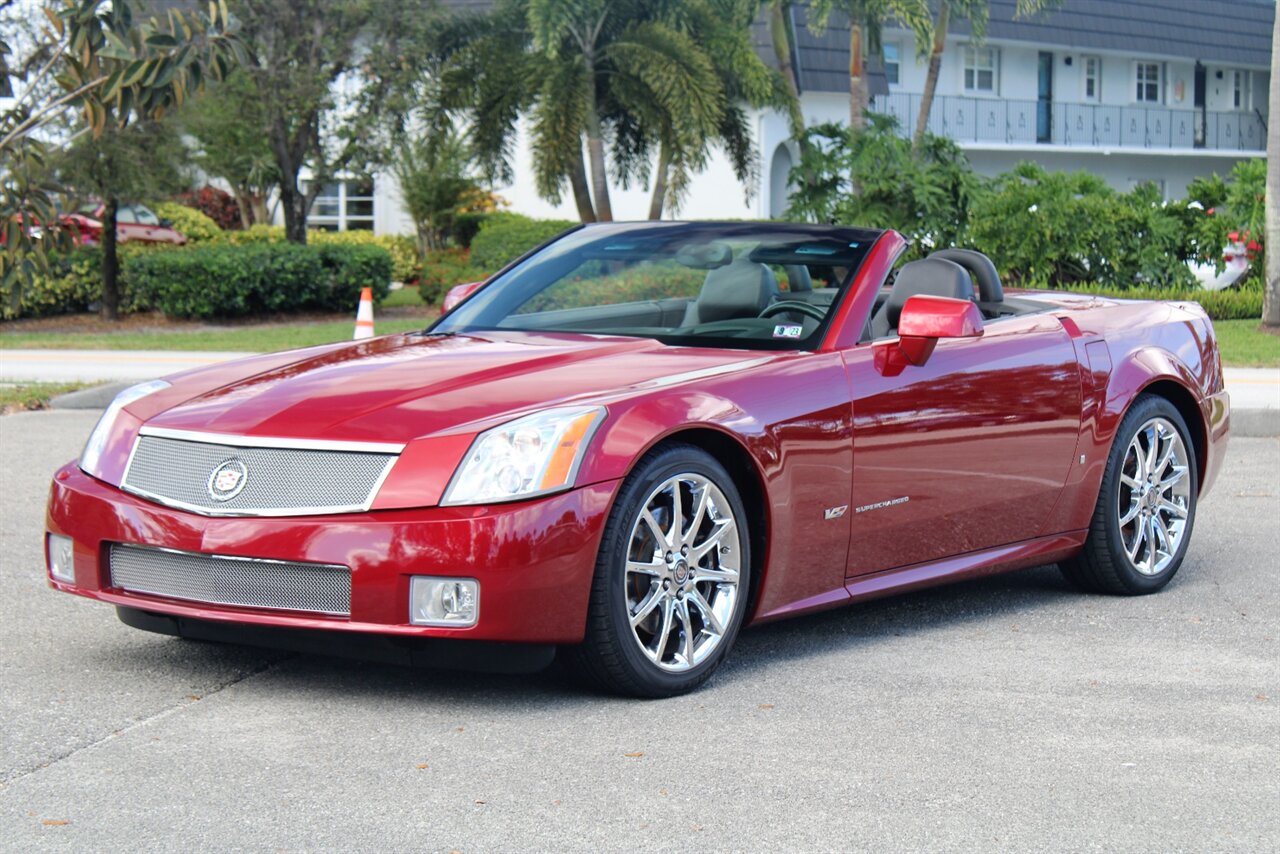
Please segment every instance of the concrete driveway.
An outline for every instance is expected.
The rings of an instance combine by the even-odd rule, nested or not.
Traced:
[[[427,672],[181,641],[126,629],[108,607],[46,589],[40,543],[47,481],[55,466],[76,455],[96,413],[52,412],[0,418],[0,449],[6,459],[0,533],[0,744],[0,848],[17,851],[40,849],[651,850],[1276,850],[1280,843],[1280,440],[1236,440],[1214,494],[1202,505],[1189,558],[1172,586],[1160,595],[1131,600],[1077,594],[1050,567],[872,603],[748,631],[715,681],[693,696],[658,702],[629,701],[586,694],[554,675],[522,678]]]

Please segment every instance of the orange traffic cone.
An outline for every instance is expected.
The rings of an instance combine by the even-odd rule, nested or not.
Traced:
[[[361,293],[355,324],[353,340],[367,339],[374,336],[374,326],[372,292],[370,287],[364,287]]]

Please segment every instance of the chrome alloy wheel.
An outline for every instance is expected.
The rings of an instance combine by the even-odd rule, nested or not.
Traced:
[[[1179,431],[1164,417],[1155,417],[1144,423],[1130,441],[1122,465],[1117,500],[1118,519],[1122,544],[1130,564],[1142,575],[1154,577],[1166,569],[1177,553],[1185,533],[1191,499],[1188,453]]]
[[[737,521],[723,492],[705,476],[682,472],[662,482],[648,495],[632,528],[628,546],[624,589],[632,635],[646,657],[663,670],[674,672],[686,671],[706,660],[721,643],[738,599],[742,552]]]

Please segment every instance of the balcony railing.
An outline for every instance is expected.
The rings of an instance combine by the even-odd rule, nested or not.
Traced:
[[[939,95],[933,102],[928,127],[932,133],[947,136],[961,143],[989,143],[1019,145],[1050,144],[1085,147],[1152,149],[1165,148],[1198,148],[1260,152],[1265,149],[1266,131],[1262,118],[1257,113],[1203,111],[1196,109],[1119,106]],[[872,110],[897,117],[904,134],[912,134],[917,120],[921,98],[919,94],[897,93],[875,97]]]

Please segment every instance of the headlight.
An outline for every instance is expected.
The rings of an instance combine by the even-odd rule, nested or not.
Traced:
[[[122,409],[129,404],[157,391],[170,387],[171,383],[161,380],[154,380],[124,389],[115,397],[99,419],[86,444],[81,456],[79,465],[82,470],[91,476],[100,477],[99,468],[101,457],[111,433],[114,423]]]
[[[515,500],[545,494],[572,486],[586,448],[595,429],[606,414],[603,407],[573,407],[548,410],[525,417],[482,433],[474,442],[455,473],[441,501],[441,505],[462,505]]]

